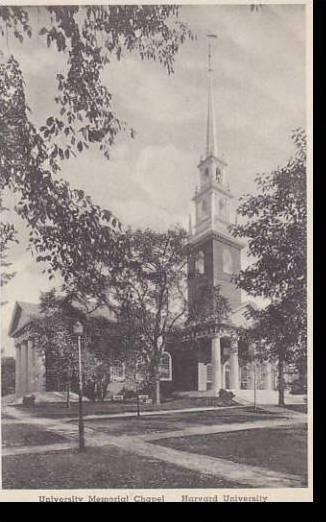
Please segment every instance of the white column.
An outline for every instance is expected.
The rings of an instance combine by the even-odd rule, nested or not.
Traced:
[[[34,346],[34,369],[35,391],[44,391],[46,387],[45,370],[45,362],[43,358],[42,353],[37,349],[37,345],[34,340],[33,344]]]
[[[218,395],[219,391],[222,387],[221,370],[221,346],[219,336],[212,339],[211,357],[212,365],[212,390],[214,395]]]
[[[26,391],[26,355],[25,344],[23,341],[20,345],[20,394],[23,395]]]
[[[207,389],[207,369],[206,364],[199,362],[198,363],[198,391],[206,391]]]
[[[236,390],[240,389],[239,367],[238,354],[238,343],[237,339],[231,339],[230,356],[230,388]]]
[[[26,340],[23,344],[24,361],[23,370],[24,391],[24,393],[28,393],[29,389],[29,381],[28,374],[29,368],[28,345]]]
[[[15,373],[15,394],[19,396],[21,392],[21,345],[16,344],[16,354]]]
[[[226,389],[226,382],[225,375],[227,364],[228,363],[223,363],[225,364],[221,366],[221,387],[222,389]]]
[[[35,366],[34,349],[33,342],[30,338],[27,342],[28,365],[27,372],[28,370],[27,376],[28,374],[28,391],[34,391],[35,385],[34,379],[35,375]]]

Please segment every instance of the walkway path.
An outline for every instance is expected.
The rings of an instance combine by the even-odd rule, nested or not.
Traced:
[[[293,425],[305,423],[305,418],[303,417],[292,419],[272,419],[250,422],[233,423],[212,425],[207,426],[207,425],[194,426],[188,427],[182,430],[171,431],[162,433],[158,433],[139,435],[137,437],[142,440],[151,441],[179,437],[198,435],[203,435],[239,431],[254,429],[269,428]]]
[[[14,447],[8,447],[2,448],[1,453],[3,457],[10,456],[15,456],[25,454],[37,454],[50,452],[55,451],[61,451],[76,448],[76,441],[69,441],[71,442],[58,443],[39,445],[33,445]]]
[[[230,406],[214,406],[198,407],[178,409],[160,410],[145,410],[141,411],[141,416],[151,416],[187,413],[192,413],[210,411],[221,411],[235,409],[248,408],[248,405],[234,405]],[[83,417],[85,421],[90,420],[103,420],[117,418],[126,418],[137,417],[137,410],[132,412],[128,412],[97,414],[84,415]],[[26,415],[30,418],[28,411],[16,410],[11,409],[9,414],[17,420],[17,415],[20,414]],[[78,417],[66,416],[56,418],[62,422],[72,422],[78,420]],[[44,417],[44,418],[52,421],[51,417]],[[4,419],[10,423],[11,419]],[[43,417],[37,417],[40,419]]]
[[[232,462],[227,460],[170,448],[151,443],[151,441],[175,437],[182,437],[194,435],[205,435],[245,430],[298,425],[306,422],[306,415],[289,410],[282,410],[283,418],[228,424],[189,426],[181,430],[132,436],[113,436],[96,430],[96,427],[85,427],[86,446],[95,447],[114,446],[129,452],[145,457],[151,457],[201,473],[215,476],[237,482],[249,487],[299,487],[304,485],[301,477],[274,471],[265,468]],[[65,443],[37,446],[28,446],[5,448],[2,451],[3,456],[27,454],[38,454],[51,451],[61,451],[76,447],[76,436],[78,432],[78,426],[67,419],[50,419],[33,417],[26,412],[14,410],[9,412],[13,416],[12,423],[27,423],[41,426],[48,430],[68,436],[71,440]],[[163,412],[146,412],[146,415],[161,414]],[[173,410],[164,412],[164,414],[177,413]],[[108,416],[96,416],[96,418],[103,419]],[[7,423],[10,424],[10,419],[6,419]]]
[[[291,487],[303,487],[303,482],[302,478],[297,476],[269,470],[269,469],[243,464],[235,463],[227,460],[178,450],[167,447],[151,444],[137,437],[125,437],[109,437],[109,444],[144,457],[151,457],[204,474],[211,475],[239,483],[249,487],[276,487],[280,488]]]

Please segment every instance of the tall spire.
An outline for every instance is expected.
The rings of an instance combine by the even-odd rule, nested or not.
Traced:
[[[218,37],[214,34],[208,34],[207,36],[209,40],[208,59],[208,105],[207,124],[206,147],[206,157],[213,156],[218,157],[216,134],[215,112],[214,108],[213,85],[213,75],[212,58],[211,39]]]
[[[192,222],[191,214],[189,214],[188,230],[188,233],[190,237],[193,235]]]

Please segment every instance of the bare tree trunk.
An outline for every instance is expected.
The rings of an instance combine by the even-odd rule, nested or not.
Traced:
[[[279,406],[283,406],[285,405],[284,394],[284,365],[283,354],[279,353],[278,370],[279,383],[278,388],[278,402]]]

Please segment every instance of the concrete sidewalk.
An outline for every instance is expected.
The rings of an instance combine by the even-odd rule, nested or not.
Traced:
[[[225,432],[281,426],[286,426],[290,425],[285,421],[275,419],[274,421],[267,421],[229,425],[203,426],[172,432],[139,436],[112,436],[97,432],[93,429],[86,428],[85,433],[87,447],[107,447],[114,446],[137,455],[156,459],[204,474],[222,478],[242,484],[246,487],[282,488],[289,487],[304,487],[304,482],[303,478],[295,475],[278,472],[266,468],[237,463],[224,459],[182,451],[150,443],[150,441],[173,437],[182,437],[192,435],[201,435]],[[17,448],[5,448],[2,452],[3,457],[27,454],[38,454],[56,451],[62,451],[77,448],[76,442],[71,442],[39,446],[25,446]],[[298,420],[290,423],[292,426],[300,422]]]
[[[246,487],[272,488],[303,487],[304,482],[301,477],[274,471],[265,468],[236,463],[228,460],[204,455],[191,453],[157,445],[153,445],[136,437],[131,442],[130,437],[121,437],[116,440],[110,440],[110,444],[144,457],[150,457],[198,472],[202,474],[210,475],[243,484]]]
[[[210,411],[222,411],[232,409],[248,408],[248,405],[237,405],[233,406],[217,406],[197,407],[180,409],[140,411],[140,415],[143,417],[147,416],[164,415],[184,413],[190,413]],[[6,410],[10,416],[17,420],[25,416],[31,419],[43,419],[48,421],[67,422],[75,422],[79,419],[77,416],[73,417],[69,416],[65,417],[57,417],[56,419],[49,417],[35,417],[29,414],[28,410],[22,411],[10,406],[2,409],[5,414]],[[125,412],[106,414],[101,414],[83,415],[84,420],[102,420],[114,418],[129,418],[138,416],[136,411],[132,412]],[[9,421],[11,419],[5,419]]]
[[[296,425],[305,422],[306,418],[303,414],[297,414],[288,418],[229,424],[222,424],[210,426],[191,426],[182,430],[132,436],[114,436],[98,431],[94,428],[85,427],[86,446],[91,447],[107,447],[114,446],[129,452],[146,458],[150,457],[204,474],[222,478],[242,484],[246,487],[304,487],[304,479],[298,476],[274,471],[266,468],[236,463],[228,460],[174,449],[150,443],[151,441],[175,437],[184,437],[194,435],[204,435],[238,431],[242,430],[257,429]],[[74,440],[64,443],[39,446],[27,446],[3,449],[2,453],[4,457],[12,455],[33,454],[39,454],[51,451],[60,451],[77,448],[77,425],[71,432],[72,424],[52,421],[50,427],[47,419],[32,418],[32,424],[44,426],[46,429],[70,436],[73,435]],[[29,422],[29,418],[24,415],[20,415],[20,421]]]
[[[179,409],[161,410],[141,411],[140,415],[141,417],[166,415],[173,414],[192,413],[210,411],[222,411],[236,409],[246,409],[253,406],[250,404],[240,405],[226,406],[217,406],[199,407]],[[50,417],[34,417],[28,414],[28,410],[22,411],[9,406],[9,409],[7,406],[8,413],[17,420],[21,418],[29,417],[27,419],[44,419],[45,421],[50,423],[55,422],[72,423],[77,421],[79,417],[62,417],[54,419]],[[119,413],[83,415],[84,421],[91,420],[102,420],[120,418],[128,418],[137,417],[137,412],[123,412]],[[288,418],[299,415],[305,415],[305,414],[277,406],[265,405],[260,405],[256,408],[275,414],[280,414],[285,417]],[[5,413],[5,408],[2,409]],[[5,419],[9,421],[10,423],[10,419]]]
[[[1,455],[4,457],[10,456],[14,456],[26,454],[39,454],[49,452],[61,451],[76,448],[76,443],[72,441],[68,442],[58,443],[51,444],[37,445],[22,446],[16,447],[8,447],[2,448]]]
[[[99,432],[96,427],[85,427],[85,435],[87,446],[103,446],[112,444],[116,445],[119,440],[123,439],[124,443],[128,443],[132,448],[134,441],[139,441],[148,442],[170,438],[183,437],[198,435],[205,435],[248,430],[269,428],[294,426],[305,422],[305,418],[287,419],[273,419],[264,421],[246,422],[240,423],[194,426],[188,427],[174,431],[159,432],[136,435],[126,435],[114,436],[107,433]],[[59,449],[63,449],[76,447],[76,440],[65,443],[56,443],[37,446],[33,445],[3,448],[2,455],[11,455],[27,453],[38,453]],[[47,430],[75,439],[78,434],[78,427],[75,426],[73,432],[70,425],[60,424],[50,426],[46,426]],[[22,423],[28,423],[26,419],[23,421],[17,421],[13,424]],[[43,423],[38,426],[45,427]]]

